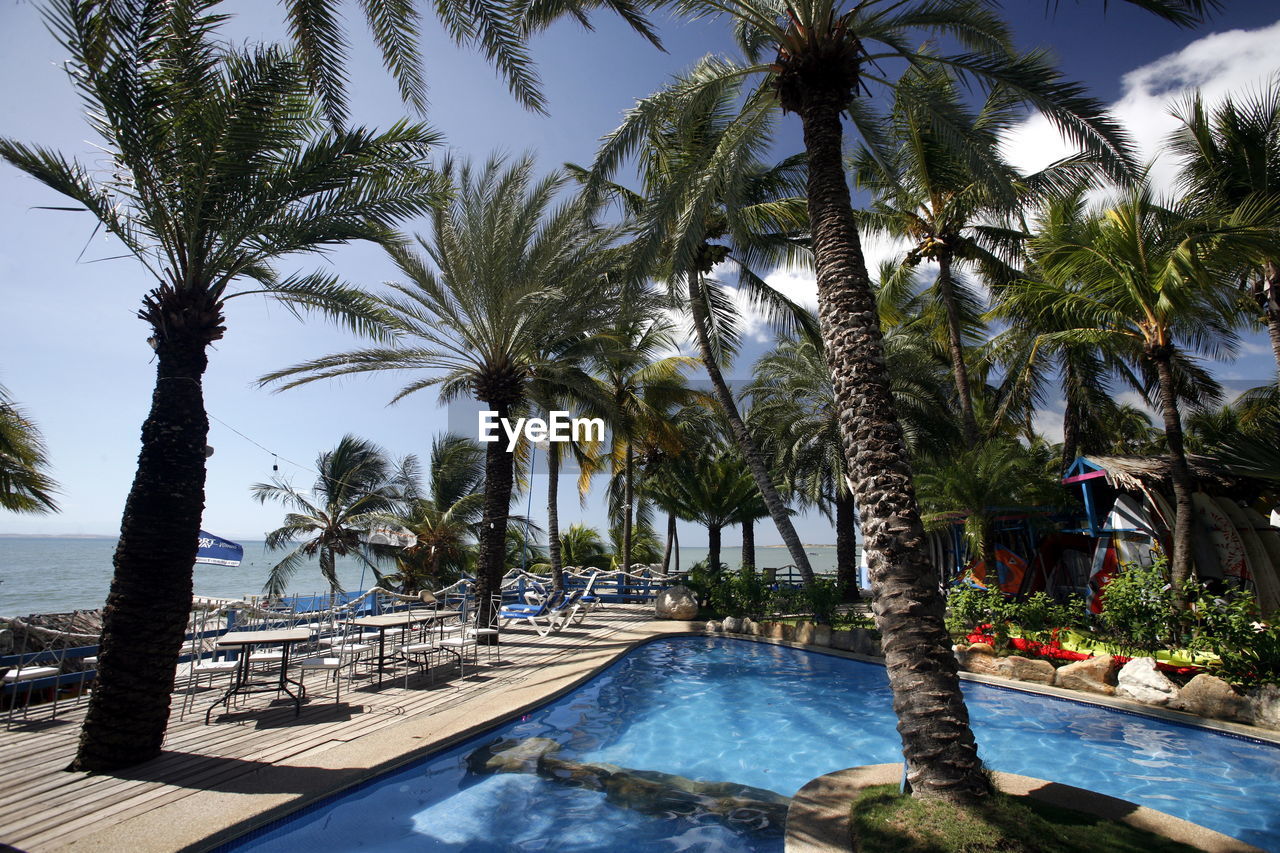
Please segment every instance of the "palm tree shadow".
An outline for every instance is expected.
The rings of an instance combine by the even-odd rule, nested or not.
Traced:
[[[314,794],[334,790],[358,774],[356,770],[283,765],[266,761],[220,756],[209,756],[178,751],[163,753],[160,757],[136,766],[101,775],[126,780],[157,783],[186,789],[243,794]]]

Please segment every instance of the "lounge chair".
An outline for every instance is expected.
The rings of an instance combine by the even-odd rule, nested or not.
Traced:
[[[555,629],[553,619],[558,617],[558,608],[566,601],[564,590],[553,590],[546,598],[535,604],[509,604],[502,607],[498,614],[498,618],[503,628],[513,622],[522,622],[531,625],[540,636],[545,636]]]

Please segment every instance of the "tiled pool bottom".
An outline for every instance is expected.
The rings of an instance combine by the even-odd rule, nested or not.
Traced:
[[[497,738],[547,738],[560,743],[559,759],[675,774],[692,779],[741,783],[789,796],[814,777],[851,766],[900,761],[900,744],[883,667],[795,649],[726,638],[670,638],[640,646],[576,691],[514,722],[312,807],[221,849],[241,851],[612,851],[782,851],[780,833],[738,832],[711,816],[652,815],[608,802],[600,791],[566,785],[527,773],[479,774],[468,771],[466,756]],[[983,759],[994,769],[1066,783],[1134,801],[1216,829],[1267,849],[1280,849],[1280,747],[1083,704],[968,683],[965,689]]]

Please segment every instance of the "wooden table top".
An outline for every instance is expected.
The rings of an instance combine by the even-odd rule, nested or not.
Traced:
[[[230,632],[217,638],[216,644],[220,646],[285,643],[300,642],[309,639],[311,634],[310,630],[306,628],[295,628],[293,629],[277,629],[271,630]]]
[[[398,613],[385,614],[374,616],[366,616],[343,621],[343,624],[361,627],[372,627],[377,628],[396,627],[444,618],[456,617],[461,615],[461,611],[436,611],[412,610]]]

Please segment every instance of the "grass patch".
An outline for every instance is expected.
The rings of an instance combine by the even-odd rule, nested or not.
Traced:
[[[979,808],[963,808],[944,802],[899,796],[897,784],[865,788],[852,806],[853,849],[862,853],[1077,853],[1082,850],[1091,853],[1162,853],[1196,849],[1121,823],[1044,803],[1030,798],[997,793]]]

